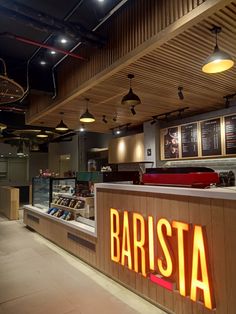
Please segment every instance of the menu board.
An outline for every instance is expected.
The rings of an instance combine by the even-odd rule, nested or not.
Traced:
[[[181,141],[182,157],[198,157],[198,127],[197,123],[190,123],[192,124],[182,125],[181,128]]]
[[[224,117],[225,121],[225,148],[226,154],[236,154],[236,115],[231,115],[233,116],[228,116]]]
[[[221,122],[219,117],[215,119],[208,120],[201,122],[201,140],[202,152],[202,156],[211,156],[220,155],[222,154],[221,149]]]
[[[164,158],[166,159],[179,158],[179,136],[178,127],[173,127],[165,130],[164,137]]]

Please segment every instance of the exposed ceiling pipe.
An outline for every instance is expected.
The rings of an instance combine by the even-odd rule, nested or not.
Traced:
[[[28,25],[34,28],[36,27],[37,29],[40,27],[49,32],[59,32],[65,34],[70,37],[74,39],[87,42],[92,44],[101,46],[101,44],[105,44],[104,38],[88,30],[79,24],[71,23],[67,23],[42,12],[33,9],[24,5],[18,3],[14,1],[4,1],[0,3],[1,11],[5,11],[4,13],[9,16],[16,19],[20,18],[21,20],[25,17],[25,22],[28,22]]]
[[[95,31],[102,25],[115,13],[127,2],[129,1],[127,0],[123,0],[119,3],[107,14],[106,15],[92,30],[93,32]],[[65,55],[53,66],[52,70],[53,80],[54,92],[54,96],[53,94],[52,99],[55,99],[57,95],[57,88],[55,80],[55,68],[63,61],[68,57]],[[83,42],[79,42],[69,51],[72,52],[78,48],[82,43]]]
[[[14,107],[8,106],[0,106],[0,111],[16,112],[21,113],[25,113],[25,109],[21,108]]]
[[[69,51],[67,51],[63,49],[58,48],[50,45],[41,43],[30,39],[24,38],[26,37],[18,36],[10,33],[6,33],[6,32],[4,33],[0,33],[0,36],[3,36],[14,39],[21,42],[39,47],[48,49],[53,50],[54,50],[63,54],[65,54],[78,59],[86,61],[84,60],[87,60],[83,57],[77,54],[75,54]]]
[[[31,62],[38,53],[40,51],[41,47],[35,50],[35,51],[28,60],[27,63],[27,87],[25,92],[24,95],[20,101],[21,104],[25,98],[26,97],[28,93],[30,88],[29,77],[29,67]],[[80,0],[67,14],[64,18],[63,21],[67,21],[76,11],[82,4],[84,1],[85,0]],[[46,44],[48,41],[53,35],[53,33],[51,33],[43,42],[43,44]],[[55,75],[53,72],[53,83],[54,87],[56,83],[55,80]]]

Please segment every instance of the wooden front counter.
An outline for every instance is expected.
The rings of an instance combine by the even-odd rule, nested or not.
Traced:
[[[212,313],[221,314],[236,314],[236,267],[236,190],[222,189],[202,190],[156,187],[108,184],[101,183],[96,185],[97,238],[77,230],[74,231],[68,227],[63,225],[58,226],[56,222],[39,215],[40,223],[28,218],[29,210],[25,210],[25,223],[43,235],[98,269],[120,283],[171,313],[184,314]],[[177,271],[178,267],[178,253],[176,252],[177,236],[173,233],[169,240],[173,256],[173,274],[170,280],[178,283],[172,292],[154,283],[149,279],[149,275],[145,278],[141,273],[137,273],[129,268],[111,260],[110,208],[118,209],[122,218],[123,211],[128,211],[131,216],[133,212],[140,213],[144,218],[153,217],[154,225],[154,237],[156,237],[156,222],[162,218],[166,218],[170,223],[177,221],[189,224],[190,229],[196,225],[204,229],[206,236],[206,251],[210,282],[215,305],[213,310],[207,309],[201,301],[194,302],[190,299],[188,291],[186,297],[180,295],[179,291]],[[188,236],[185,248],[187,252],[186,269],[190,270],[192,265],[193,237]],[[68,231],[94,244],[94,250],[80,242],[73,241],[73,236],[68,239]],[[155,250],[155,264],[158,257],[165,263],[159,243]],[[189,290],[191,275],[189,270],[186,274],[186,289]],[[200,280],[203,274],[198,274]],[[123,229],[121,222],[121,234]]]

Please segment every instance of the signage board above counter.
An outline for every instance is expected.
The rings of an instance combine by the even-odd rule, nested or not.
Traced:
[[[176,126],[165,128],[160,130],[160,144],[161,160],[186,159],[220,157],[224,157],[236,155],[236,114],[223,116]]]

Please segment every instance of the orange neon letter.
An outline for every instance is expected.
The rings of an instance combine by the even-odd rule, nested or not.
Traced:
[[[179,278],[179,291],[182,296],[186,296],[186,287],[185,270],[185,266],[184,247],[184,231],[188,231],[189,227],[187,223],[177,222],[179,221],[173,221],[172,224],[173,228],[175,228],[177,229],[178,249],[178,258]]]
[[[204,244],[203,231],[201,226],[194,226],[193,245],[192,271],[191,284],[191,289],[190,296],[191,300],[196,301],[197,297],[197,288],[201,289],[203,292],[204,299],[204,303],[207,308],[212,309],[212,300],[210,288],[209,283],[209,279],[207,265],[205,248]],[[201,270],[201,280],[198,279],[199,270]]]
[[[144,246],[146,241],[145,234],[145,222],[143,216],[137,213],[133,213],[133,235],[134,255],[134,271],[138,273],[141,267],[142,276],[146,277],[146,256]],[[141,254],[140,258],[139,259],[139,255],[138,250]],[[138,226],[139,223],[139,228]],[[140,264],[141,261],[141,266]]]
[[[154,236],[153,227],[154,223],[153,222],[153,218],[152,216],[148,216],[148,231],[149,255],[149,266],[150,270],[154,270],[155,269],[154,260]]]
[[[162,227],[165,226],[167,236],[172,236],[172,229],[170,223],[165,219],[163,218],[159,220],[157,224],[157,232],[158,238],[160,242],[165,258],[166,262],[166,267],[163,266],[163,260],[159,258],[158,259],[158,267],[161,274],[165,277],[170,277],[172,273],[173,269],[173,266],[171,256],[165,239],[163,234]]]
[[[124,267],[125,263],[125,257],[127,257],[128,261],[128,268],[131,269],[132,269],[132,258],[131,253],[130,236],[129,223],[128,212],[126,211],[124,211],[123,218],[123,225],[122,244],[122,248],[121,259],[121,263]]]
[[[120,245],[119,232],[120,234],[119,212],[115,209],[111,208],[110,211],[110,221],[111,239],[111,259],[115,262],[119,262],[120,260]]]

